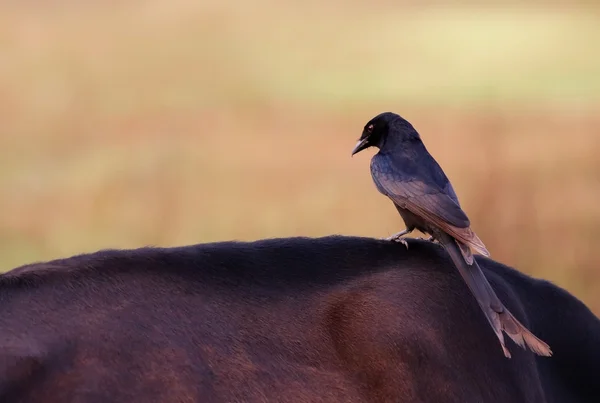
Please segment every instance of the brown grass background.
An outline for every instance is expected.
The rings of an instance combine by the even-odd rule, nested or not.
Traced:
[[[404,228],[393,206],[374,189],[369,172],[370,150],[350,159],[350,151],[367,120],[388,109],[402,114],[417,127],[429,149],[448,174],[476,230],[496,259],[561,285],[586,302],[596,313],[600,312],[600,52],[600,11],[584,2],[492,4],[377,1],[350,2],[286,1],[224,2],[212,0],[91,1],[4,1],[0,10],[0,271],[27,263],[111,247],[126,248],[151,244],[165,246],[234,239],[248,240],[279,236],[343,234],[382,237]]]

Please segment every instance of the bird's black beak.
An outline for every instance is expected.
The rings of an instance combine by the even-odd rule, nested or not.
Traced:
[[[370,145],[368,141],[369,139],[370,138],[366,137],[363,139],[359,140],[353,150],[351,155],[353,155],[369,147]]]

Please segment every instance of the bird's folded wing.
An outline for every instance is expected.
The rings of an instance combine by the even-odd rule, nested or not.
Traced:
[[[489,253],[482,242],[470,228],[469,219],[457,203],[439,187],[416,179],[401,179],[388,170],[377,171],[377,166],[373,166],[373,178],[379,191],[387,196],[399,206],[406,209],[449,234],[459,241],[468,245],[488,257]]]

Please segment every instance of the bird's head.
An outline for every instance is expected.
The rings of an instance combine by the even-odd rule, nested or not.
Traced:
[[[352,155],[372,146],[382,149],[387,144],[394,144],[414,140],[419,140],[420,138],[418,133],[410,123],[397,114],[390,112],[384,112],[371,119],[364,127],[361,137],[352,151]]]

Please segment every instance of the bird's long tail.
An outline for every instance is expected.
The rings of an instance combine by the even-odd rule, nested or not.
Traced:
[[[552,352],[547,344],[538,338],[532,333],[512,315],[499,299],[475,260],[470,265],[465,261],[458,242],[448,234],[443,233],[435,236],[446,250],[483,311],[487,319],[498,338],[502,347],[504,354],[507,358],[511,357],[510,353],[505,345],[503,331],[517,344],[523,348],[526,346],[535,353],[542,356],[551,356]]]

